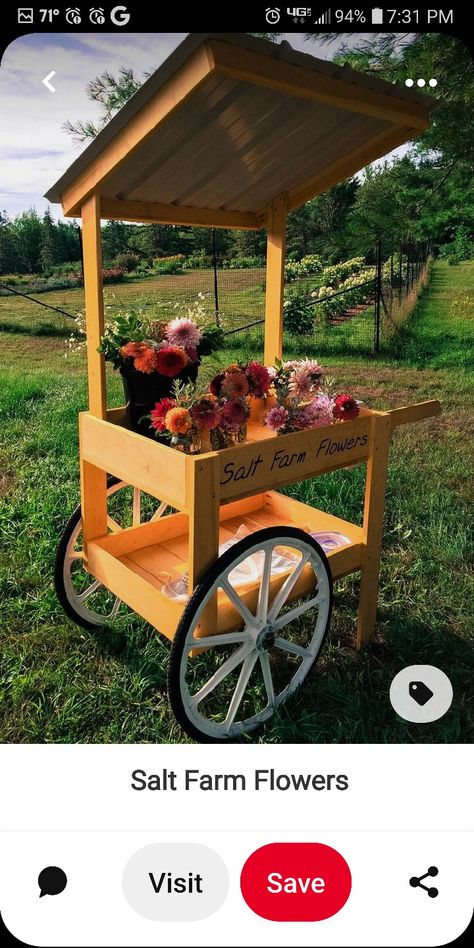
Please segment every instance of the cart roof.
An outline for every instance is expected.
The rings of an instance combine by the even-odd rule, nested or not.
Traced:
[[[300,205],[421,132],[429,126],[429,112],[438,102],[429,96],[293,50],[287,42],[276,44],[241,33],[192,33],[177,48],[112,119],[45,195],[51,202],[61,202],[65,215],[79,215],[82,201],[95,190],[100,196],[102,218],[165,221],[178,223],[251,228],[263,227],[267,206],[275,196],[287,191],[289,209]]]

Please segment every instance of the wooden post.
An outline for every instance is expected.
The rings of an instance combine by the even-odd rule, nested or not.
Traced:
[[[105,365],[103,356],[97,352],[104,329],[100,216],[100,201],[98,195],[93,194],[82,204],[83,244],[83,267],[85,294],[89,404],[89,411],[100,419],[106,419],[106,398]],[[87,558],[87,541],[107,534],[107,515],[106,472],[83,460],[81,455],[81,504],[82,510],[84,550]]]
[[[106,419],[106,397],[105,364],[103,355],[97,352],[104,329],[101,238],[100,227],[100,200],[98,194],[92,194],[82,206],[83,238],[83,262],[87,340],[87,353],[89,400],[89,409],[96,417]]]
[[[267,238],[266,285],[264,362],[267,365],[272,365],[276,358],[281,358],[283,345],[283,311],[286,232],[287,206],[287,194],[283,193],[274,199],[268,208]]]
[[[219,487],[220,465],[216,455],[202,460],[196,460],[195,464],[189,466],[189,472],[186,486],[187,506],[189,517],[188,576],[188,590],[190,595],[206,572],[218,559],[219,537]],[[203,613],[199,625],[200,635],[213,634],[217,627],[217,597],[213,596]]]
[[[365,553],[361,577],[360,597],[358,618],[357,643],[358,648],[368,643],[374,632],[377,608],[385,497],[390,441],[392,428],[390,414],[381,412],[372,414],[369,438],[369,454],[367,468],[363,523]]]

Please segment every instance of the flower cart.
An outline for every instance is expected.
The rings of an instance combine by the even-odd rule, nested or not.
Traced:
[[[58,547],[55,588],[68,615],[85,627],[111,622],[123,602],[171,640],[168,696],[177,719],[189,736],[206,742],[238,739],[270,718],[306,679],[323,645],[330,622],[333,580],[356,571],[362,573],[356,646],[369,642],[375,627],[386,479],[391,435],[396,426],[438,414],[439,402],[433,401],[385,412],[362,407],[350,420],[279,434],[264,425],[256,409],[251,413],[244,442],[191,455],[133,432],[125,409],[107,410],[104,357],[100,349],[104,334],[100,236],[100,218],[268,230],[264,363],[281,359],[286,215],[291,210],[428,127],[432,99],[276,45],[241,34],[191,34],[111,121],[46,196],[62,203],[65,215],[82,216],[88,355],[89,410],[80,415],[81,506],[73,513]],[[361,526],[318,510],[280,493],[279,488],[356,464],[367,464],[365,500]]]

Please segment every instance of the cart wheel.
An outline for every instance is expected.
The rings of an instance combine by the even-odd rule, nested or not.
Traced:
[[[82,518],[81,509],[79,505],[68,520],[57,549],[54,572],[54,583],[57,596],[66,614],[79,626],[88,629],[104,625],[114,618],[121,606],[121,600],[104,587],[99,581],[94,579],[83,567],[82,533]],[[167,506],[142,492],[138,488],[132,487],[114,477],[109,476],[107,480],[108,514],[108,524],[110,532],[118,532],[125,527],[157,519],[164,514]]]
[[[319,654],[329,627],[332,604],[332,575],[326,555],[318,543],[301,529],[283,526],[263,529],[237,542],[224,553],[209,570],[192,595],[183,613],[171,649],[168,682],[170,703],[179,724],[190,737],[208,743],[237,740],[267,721],[302,684]],[[217,596],[220,610],[231,611],[231,630],[223,633],[199,636],[198,627],[207,605],[209,611],[216,607]],[[242,581],[246,576],[252,590],[245,595]],[[295,596],[295,586],[301,576],[302,583]],[[205,648],[196,653],[196,646]]]

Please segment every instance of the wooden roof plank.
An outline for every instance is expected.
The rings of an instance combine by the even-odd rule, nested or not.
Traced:
[[[427,112],[422,105],[377,92],[337,77],[327,76],[310,69],[267,56],[262,56],[250,50],[235,46],[230,43],[211,39],[209,45],[215,69],[222,71],[227,75],[259,85],[264,85],[292,95],[307,98],[340,108],[414,128],[425,129]]]
[[[107,145],[103,151],[62,194],[63,211],[67,215],[79,212],[81,202],[101,184],[121,161],[133,154],[136,149],[155,129],[158,124],[170,116],[206,78],[211,70],[207,44],[203,44],[185,63],[180,71],[171,77],[165,84],[130,120],[124,129]]]

